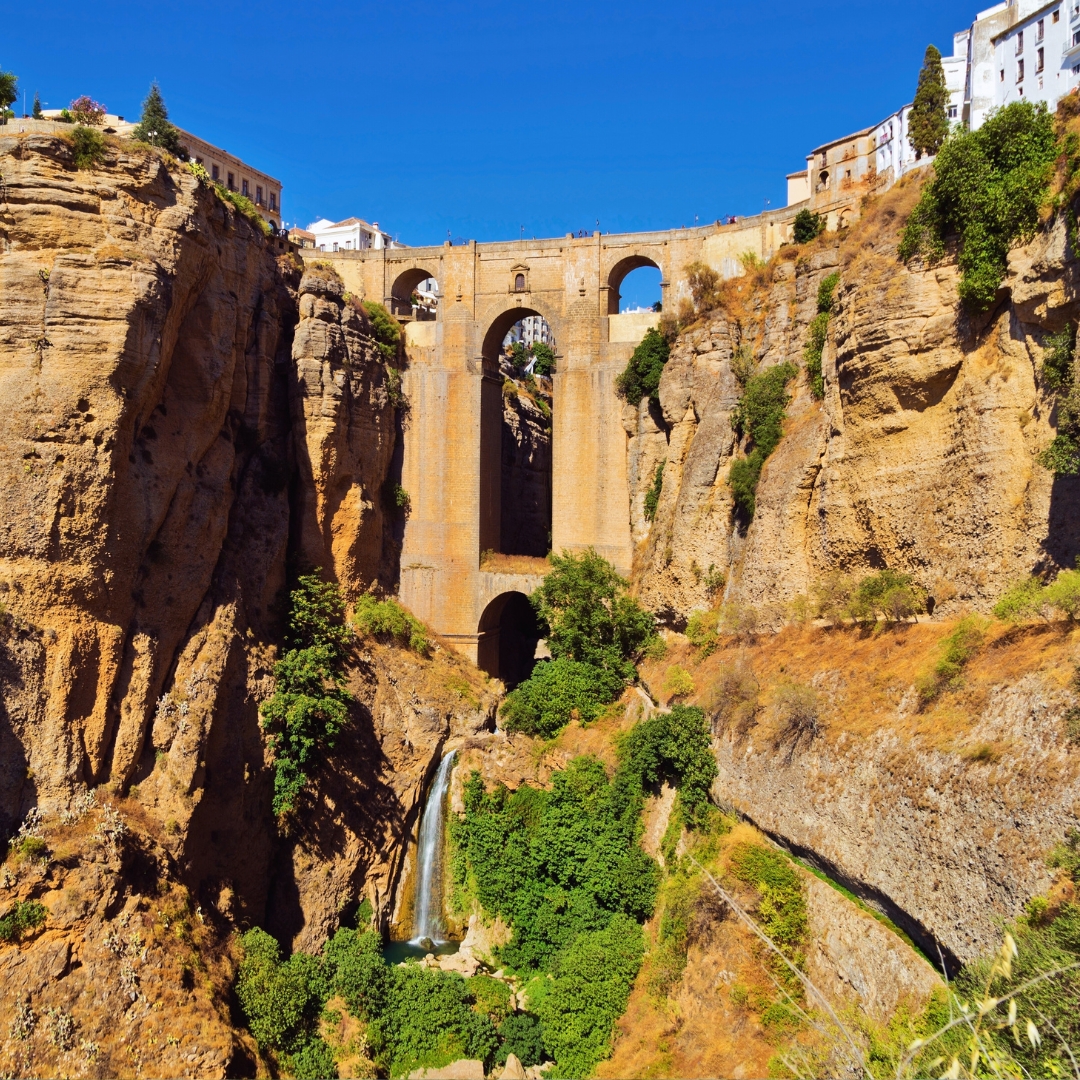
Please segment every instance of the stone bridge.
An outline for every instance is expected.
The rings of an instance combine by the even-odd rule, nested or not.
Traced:
[[[523,613],[512,595],[530,592],[538,577],[495,573],[481,569],[481,553],[500,548],[502,383],[498,362],[504,336],[523,316],[542,315],[553,331],[557,352],[553,405],[550,547],[557,552],[593,547],[626,575],[632,562],[626,431],[614,382],[656,314],[619,314],[620,286],[628,273],[645,265],[660,269],[663,308],[673,311],[689,292],[684,267],[700,260],[727,277],[738,275],[746,252],[765,260],[790,238],[795,207],[724,225],[633,234],[599,234],[583,237],[360,251],[300,251],[307,261],[330,260],[353,295],[381,302],[406,322],[407,367],[402,384],[409,403],[401,481],[411,501],[403,542],[400,591],[402,601],[447,640],[490,673],[505,676],[508,620]],[[440,300],[435,320],[411,321],[410,296],[429,276],[438,280]]]

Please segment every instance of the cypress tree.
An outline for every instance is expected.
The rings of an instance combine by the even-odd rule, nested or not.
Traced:
[[[33,119],[43,119],[43,112],[40,100],[39,94],[35,93],[32,113]]]
[[[177,128],[169,122],[167,110],[156,80],[151,86],[149,93],[143,104],[140,122],[131,134],[134,138],[141,141],[148,142],[177,156],[183,156],[179,140],[179,133]]]
[[[909,118],[909,140],[918,157],[924,154],[933,155],[937,153],[948,134],[949,126],[946,109],[948,96],[940,52],[934,45],[927,45],[912,109]]]

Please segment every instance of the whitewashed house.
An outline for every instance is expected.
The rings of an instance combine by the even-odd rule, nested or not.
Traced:
[[[993,38],[996,73],[995,104],[999,107],[1021,100],[1046,103],[1050,110],[1054,109],[1059,99],[1076,87],[1080,77],[1080,17],[1070,14],[1076,3],[1057,0],[1057,2],[1039,7],[1024,16],[1019,4],[1010,9],[1015,18],[1011,25]]]
[[[332,252],[340,251],[394,248],[406,246],[393,240],[390,235],[380,230],[378,222],[370,224],[356,217],[351,217],[338,222],[322,219],[309,225],[306,232],[314,236],[314,247],[321,251]]]

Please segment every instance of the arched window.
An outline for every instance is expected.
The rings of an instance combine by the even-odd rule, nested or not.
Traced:
[[[522,273],[517,273],[515,279],[515,292],[525,292],[525,275]]]

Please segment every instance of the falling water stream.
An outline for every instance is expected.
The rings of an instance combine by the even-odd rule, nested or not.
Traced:
[[[446,811],[446,799],[455,751],[451,751],[442,758],[421,816],[418,840],[416,886],[414,909],[413,938],[409,944],[418,945],[426,938],[437,944],[445,941],[445,926],[443,920],[443,842]]]

